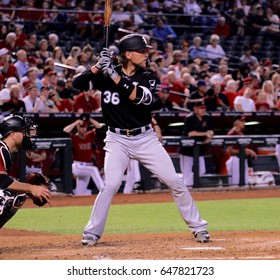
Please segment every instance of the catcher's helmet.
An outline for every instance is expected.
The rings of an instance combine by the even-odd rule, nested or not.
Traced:
[[[146,39],[143,35],[139,34],[130,34],[121,38],[119,42],[119,49],[120,53],[122,53],[126,51],[136,51],[148,49],[153,47],[149,45],[148,46]]]
[[[0,138],[3,139],[13,132],[21,132],[28,137],[31,136],[30,133],[31,130],[36,130],[37,126],[33,124],[32,120],[27,118],[24,118],[18,115],[10,115],[1,120],[0,127]]]

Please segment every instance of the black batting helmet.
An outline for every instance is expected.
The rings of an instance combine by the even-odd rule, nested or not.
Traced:
[[[119,49],[120,53],[122,53],[126,51],[138,51],[152,48],[152,46],[148,45],[147,42],[146,38],[143,35],[139,34],[135,33],[137,34],[129,34],[121,38],[119,42]]]
[[[0,139],[3,139],[13,132],[21,132],[27,136],[30,136],[30,130],[36,130],[37,126],[33,124],[32,120],[27,118],[23,118],[22,116],[16,115],[10,115],[1,120],[0,125]]]

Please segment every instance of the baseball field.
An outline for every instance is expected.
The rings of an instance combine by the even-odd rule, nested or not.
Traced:
[[[81,233],[90,215],[95,195],[82,197],[64,196],[53,196],[52,207],[47,206],[36,209],[29,199],[22,209],[0,231],[0,260],[97,260],[101,259],[114,260],[128,259],[159,260],[180,260],[184,259],[193,260],[280,260],[280,187],[270,188],[226,190],[221,189],[200,191],[193,191],[192,194],[200,210],[202,217],[209,222],[209,229],[211,236],[211,242],[204,244],[197,243],[181,218],[170,193],[133,194],[129,195],[117,194],[111,206],[105,232],[100,241],[95,247],[81,247]]]

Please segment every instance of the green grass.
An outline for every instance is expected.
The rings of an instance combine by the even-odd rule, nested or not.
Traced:
[[[253,199],[231,200],[204,201],[196,202],[201,214],[202,218],[209,221],[209,231],[242,230],[280,230],[280,198],[271,198],[267,199]],[[121,205],[113,205],[111,206],[106,226],[105,233],[124,233],[159,232],[173,232],[188,231],[177,209],[175,203],[169,203],[133,204]],[[16,215],[5,225],[5,228],[39,231],[60,234],[80,234],[88,220],[91,212],[92,206],[78,206],[74,207],[64,207],[20,209]]]

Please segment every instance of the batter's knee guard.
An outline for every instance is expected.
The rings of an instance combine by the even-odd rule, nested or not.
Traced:
[[[19,194],[19,195],[13,192],[6,190],[0,190],[0,228],[2,228],[16,213],[22,206],[26,200],[26,195],[24,194]]]

